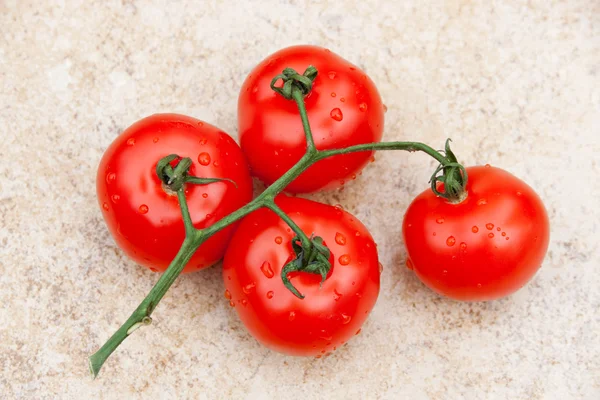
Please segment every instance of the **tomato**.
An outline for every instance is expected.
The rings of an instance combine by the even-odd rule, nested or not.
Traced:
[[[301,74],[310,65],[317,67],[318,75],[313,84],[313,89],[305,99],[306,108],[316,147],[322,150],[346,147],[358,144],[381,141],[384,124],[384,108],[379,94],[373,82],[361,69],[326,49],[314,46],[293,46],[276,52],[265,59],[252,71],[243,84],[238,102],[238,122],[241,146],[248,159],[252,174],[268,184],[273,182],[293,166],[305,154],[306,142],[300,116],[295,102],[284,98],[270,88],[270,81],[287,67],[291,67]],[[336,156],[320,161],[312,166],[289,185],[285,190],[295,193],[310,192],[338,187],[355,178],[373,155],[372,151]]]
[[[413,270],[423,283],[438,293],[457,300],[472,301],[492,300],[506,296],[518,290],[528,282],[540,267],[547,250],[549,241],[549,222],[546,210],[541,200],[530,186],[506,171],[486,165],[468,168],[467,199],[457,204],[452,204],[440,197],[436,197],[430,189],[422,193],[408,206],[403,223],[403,236],[408,255],[407,266]]]
[[[250,201],[252,196],[252,184],[246,161],[240,148],[231,137],[214,126],[187,116],[172,114],[157,114],[138,121],[119,135],[106,151],[99,165],[97,177],[97,194],[99,203],[110,232],[120,248],[133,260],[155,271],[164,271],[175,256],[185,237],[185,231],[177,196],[166,192],[155,171],[157,163],[163,157],[173,153],[183,157],[190,157],[194,162],[189,170],[190,175],[214,178],[229,178],[237,184],[237,188],[231,182],[217,182],[206,185],[187,184],[185,190],[193,225],[198,228],[206,227]],[[183,270],[188,272],[210,266],[222,258],[235,226],[230,226],[207,240],[199,249]]]
[[[224,259],[223,270],[226,297],[237,312],[247,329],[259,342],[272,349],[291,355],[319,357],[341,346],[358,332],[375,303],[379,292],[380,274],[376,246],[366,227],[350,214],[338,208],[300,198],[280,196],[275,201],[306,234],[321,237],[331,252],[332,269],[320,288],[321,276],[304,272],[296,272],[289,275],[291,282],[306,298],[300,299],[293,294],[282,284],[281,269],[291,260],[295,258],[291,243],[295,234],[275,213],[267,209],[261,209],[245,217],[233,237]]]

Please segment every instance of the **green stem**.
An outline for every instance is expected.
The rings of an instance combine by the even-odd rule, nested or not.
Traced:
[[[412,152],[420,151],[424,152],[432,157],[443,165],[449,163],[445,156],[431,147],[423,143],[415,142],[379,142],[377,143],[369,143],[352,146],[345,148],[319,151],[316,157],[319,160],[336,155],[346,154],[356,152],[378,150],[402,150]]]
[[[278,215],[296,234],[300,239],[302,246],[305,251],[309,252],[311,247],[311,243],[309,238],[302,230],[282,209],[273,202],[269,202],[265,204],[265,207],[269,209]]]
[[[306,110],[304,99],[304,95],[300,89],[296,88],[292,90],[292,98],[295,102],[297,106],[301,119],[306,140],[307,148],[307,153],[315,153],[316,149]]]
[[[193,225],[184,191],[184,188],[177,191],[177,195],[179,202],[182,215],[182,218],[184,222],[186,237],[187,238],[193,237],[198,231]]]

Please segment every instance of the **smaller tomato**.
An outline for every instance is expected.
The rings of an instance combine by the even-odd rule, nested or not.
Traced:
[[[185,237],[185,230],[177,196],[167,191],[155,172],[158,161],[170,154],[191,158],[193,162],[189,170],[190,175],[206,178],[227,178],[234,181],[237,187],[229,182],[217,182],[206,185],[186,184],[186,197],[193,224],[198,228],[205,228],[244,205],[252,198],[252,182],[245,159],[239,147],[228,134],[209,124],[190,117],[174,114],[156,114],[136,122],[115,139],[103,156],[97,172],[97,189],[98,201],[109,230],[118,245],[130,258],[154,271],[164,271],[177,253]],[[214,235],[202,244],[185,267],[184,273],[211,266],[221,259],[235,227],[232,225]]]
[[[453,204],[427,190],[417,196],[407,209],[403,223],[403,235],[408,255],[407,266],[414,271],[422,282],[436,292],[454,299],[468,301],[477,301],[497,299],[511,294],[526,284],[540,267],[547,250],[549,241],[549,222],[545,208],[540,198],[527,184],[504,170],[487,166],[468,168],[467,198],[458,204]]]
[[[280,196],[275,201],[306,234],[321,237],[331,253],[330,258],[332,265],[325,281],[321,284],[321,276],[304,272],[294,272],[288,276],[296,289],[306,297],[300,300],[284,286],[280,273],[286,264],[296,257],[291,244],[295,235],[284,221],[269,209],[260,209],[243,219],[229,246],[224,259],[223,268],[226,298],[235,309],[248,330],[259,342],[272,349],[291,355],[319,357],[338,348],[358,333],[377,299],[380,282],[380,271],[375,243],[366,228],[352,215],[338,208],[299,198]]]

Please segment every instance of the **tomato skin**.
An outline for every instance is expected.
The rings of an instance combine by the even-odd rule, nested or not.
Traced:
[[[417,196],[407,209],[403,223],[403,236],[408,255],[407,266],[412,268],[422,282],[437,293],[462,301],[480,301],[497,299],[511,294],[526,284],[540,267],[549,245],[549,222],[546,210],[540,198],[527,184],[504,170],[486,165],[468,168],[467,198],[459,204],[453,204],[427,190]]]
[[[164,271],[177,253],[185,237],[185,230],[177,197],[165,192],[155,170],[158,160],[170,154],[177,154],[182,157],[190,157],[193,163],[189,171],[194,176],[232,179],[237,184],[237,188],[229,182],[218,182],[205,185],[186,185],[186,196],[193,224],[198,228],[206,227],[250,201],[252,196],[252,184],[247,165],[240,148],[230,136],[212,125],[187,116],[172,114],[154,114],[135,123],[118,136],[105,152],[99,165],[97,177],[97,198],[108,228],[119,247],[134,261],[155,271]],[[222,258],[235,226],[231,226],[211,237],[202,245],[185,267],[184,272],[189,272],[210,266]],[[207,166],[199,162],[200,153],[207,153],[211,159]]]
[[[366,228],[353,216],[338,208],[299,198],[280,196],[275,201],[306,233],[322,237],[331,252],[332,267],[326,280],[320,289],[321,276],[301,272],[289,275],[292,283],[306,298],[300,299],[295,296],[283,285],[280,274],[285,264],[294,257],[291,242],[294,234],[282,220],[270,210],[260,209],[245,218],[234,235],[224,258],[223,273],[226,291],[225,296],[234,307],[249,332],[260,342],[271,349],[291,355],[304,356],[320,356],[341,346],[358,332],[375,303],[379,292],[380,275],[376,245]]]
[[[294,68],[301,75],[309,65],[315,66],[319,72],[311,92],[305,99],[306,108],[316,147],[321,150],[339,148],[381,140],[384,127],[384,106],[375,85],[367,75],[354,65],[326,49],[315,46],[293,46],[281,50],[267,57],[247,77],[242,87],[238,102],[238,123],[241,147],[248,159],[252,174],[268,184],[273,182],[293,166],[305,154],[306,142],[300,116],[295,101],[285,99],[270,88],[270,81],[286,67]],[[354,178],[368,162],[374,152],[369,151],[332,157],[321,161],[312,166],[289,185],[285,190],[292,193],[302,193],[335,188]]]

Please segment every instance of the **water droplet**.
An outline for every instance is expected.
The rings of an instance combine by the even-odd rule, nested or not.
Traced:
[[[266,277],[270,279],[271,278],[274,276],[274,273],[269,262],[268,261],[264,261],[260,268],[262,272],[265,276]]]
[[[225,290],[224,295],[225,298],[229,300],[233,299],[232,298],[231,293],[230,294],[229,290]]]
[[[472,230],[473,233],[477,233],[479,230],[480,229],[476,226],[474,226],[473,225]]]
[[[207,139],[205,138],[202,139],[198,142],[202,145],[205,145],[207,143]]]
[[[336,93],[335,92],[331,92],[331,97],[336,97]]]
[[[510,240],[509,239],[508,235],[507,237],[505,237],[506,240]]]
[[[328,342],[332,340],[332,336],[327,330],[323,329],[320,333],[320,338]]]
[[[347,265],[350,263],[351,259],[349,255],[347,254],[343,254],[345,255],[341,255],[338,260],[341,265]]]
[[[340,293],[335,289],[334,290],[334,300],[337,301],[342,297],[342,294]]]
[[[132,146],[134,145],[136,141],[135,138],[129,138],[126,143],[128,144],[126,145]]]
[[[214,161],[213,164],[216,168],[217,167],[219,166],[219,161]]]
[[[442,273],[442,275],[446,276],[448,272],[447,270],[443,270]]]
[[[331,118],[337,121],[341,121],[343,120],[343,116],[342,112],[339,108],[335,108],[331,110],[330,115]]]
[[[460,244],[460,248],[463,250],[465,250],[467,248],[467,244],[465,242],[461,242]]]
[[[293,311],[291,311],[288,316],[288,320],[291,321],[293,321],[295,319],[296,315],[297,314]]]
[[[495,228],[498,230],[496,231],[501,231],[501,228],[499,227]]]
[[[253,282],[250,283],[243,287],[243,292],[246,294],[250,294],[255,288],[256,284]]]
[[[345,102],[345,98],[343,96],[341,99],[340,97],[340,102]]]
[[[486,169],[487,168],[490,168],[490,164],[485,164]]]
[[[159,140],[159,138],[158,137],[154,137],[153,139],[153,143],[157,143]]]
[[[279,154],[280,153],[276,150],[274,150],[274,156],[278,156]]]
[[[281,236],[276,236],[274,240],[276,244],[281,244],[283,240]]]
[[[359,335],[361,331],[361,329],[358,329],[355,334],[355,335]]]
[[[356,237],[360,237],[361,235],[359,231],[356,231],[355,234]]]
[[[241,304],[245,307],[247,304],[248,303],[246,299],[242,299],[241,302]]]
[[[436,221],[438,224],[443,224],[445,220],[443,219],[445,218],[437,218]]]
[[[383,105],[383,109],[384,113],[388,111],[388,107],[384,104]]]
[[[348,324],[351,320],[351,316],[347,315],[342,313],[341,315],[342,319],[342,323],[344,324]]]
[[[481,289],[481,283],[478,283],[477,285],[477,289]]]
[[[489,233],[488,236],[489,238],[493,238],[494,237],[494,233]]]
[[[487,204],[487,200],[485,198],[481,198],[483,199],[479,199],[477,202],[477,205],[481,205],[479,206]]]
[[[258,86],[254,86],[252,89],[252,93],[257,93],[258,89]]]
[[[116,180],[116,174],[114,173],[108,173],[106,176],[106,182],[109,184]]]
[[[506,236],[506,232],[502,232],[501,236],[502,234],[502,236]]]
[[[413,270],[414,268],[412,261],[409,259],[407,259],[405,263],[406,267],[410,270]]]
[[[494,224],[490,223],[488,223],[487,222],[486,227],[488,230],[492,230],[494,228]]]
[[[336,73],[335,71],[331,71],[328,73],[328,77],[331,79],[334,79],[336,77]]]
[[[519,191],[517,191],[516,194],[518,196],[522,196],[522,193]]]
[[[140,205],[138,209],[139,213],[144,214],[145,214],[149,211],[149,207],[147,205],[143,204],[141,205]]]
[[[198,121],[197,124],[198,127],[201,127],[205,124],[201,121]]]
[[[115,194],[111,196],[111,198],[112,202],[116,204],[120,199],[120,196],[117,194]]]
[[[232,301],[229,302],[230,307],[235,307],[235,303]]]
[[[381,274],[384,268],[382,263],[380,261],[378,264],[380,274]]]
[[[109,207],[108,203],[104,202],[102,206],[102,208],[106,211],[110,210],[109,209]]]
[[[356,174],[352,174],[351,179],[354,180],[356,179]]]
[[[315,358],[319,359],[323,356],[319,354],[320,355],[316,355]]]
[[[434,231],[432,235],[435,236],[438,234],[435,232]]]
[[[198,155],[198,161],[201,165],[206,166],[210,164],[211,160],[211,158],[209,154],[205,152],[203,152]]]
[[[203,198],[207,198],[208,197],[208,193],[203,193],[202,196]]]
[[[346,243],[346,238],[342,233],[338,232],[336,232],[335,238],[335,242],[340,245],[345,245]]]
[[[231,280],[231,276],[228,276],[228,280]]]
[[[269,299],[272,299],[274,295],[274,292],[273,291],[269,291],[266,293],[266,297]]]
[[[365,104],[364,102],[359,104],[359,109],[361,112],[365,112],[366,111],[368,107],[366,103]]]
[[[454,245],[456,241],[455,237],[451,236],[449,236],[446,241],[447,246],[454,246]]]

